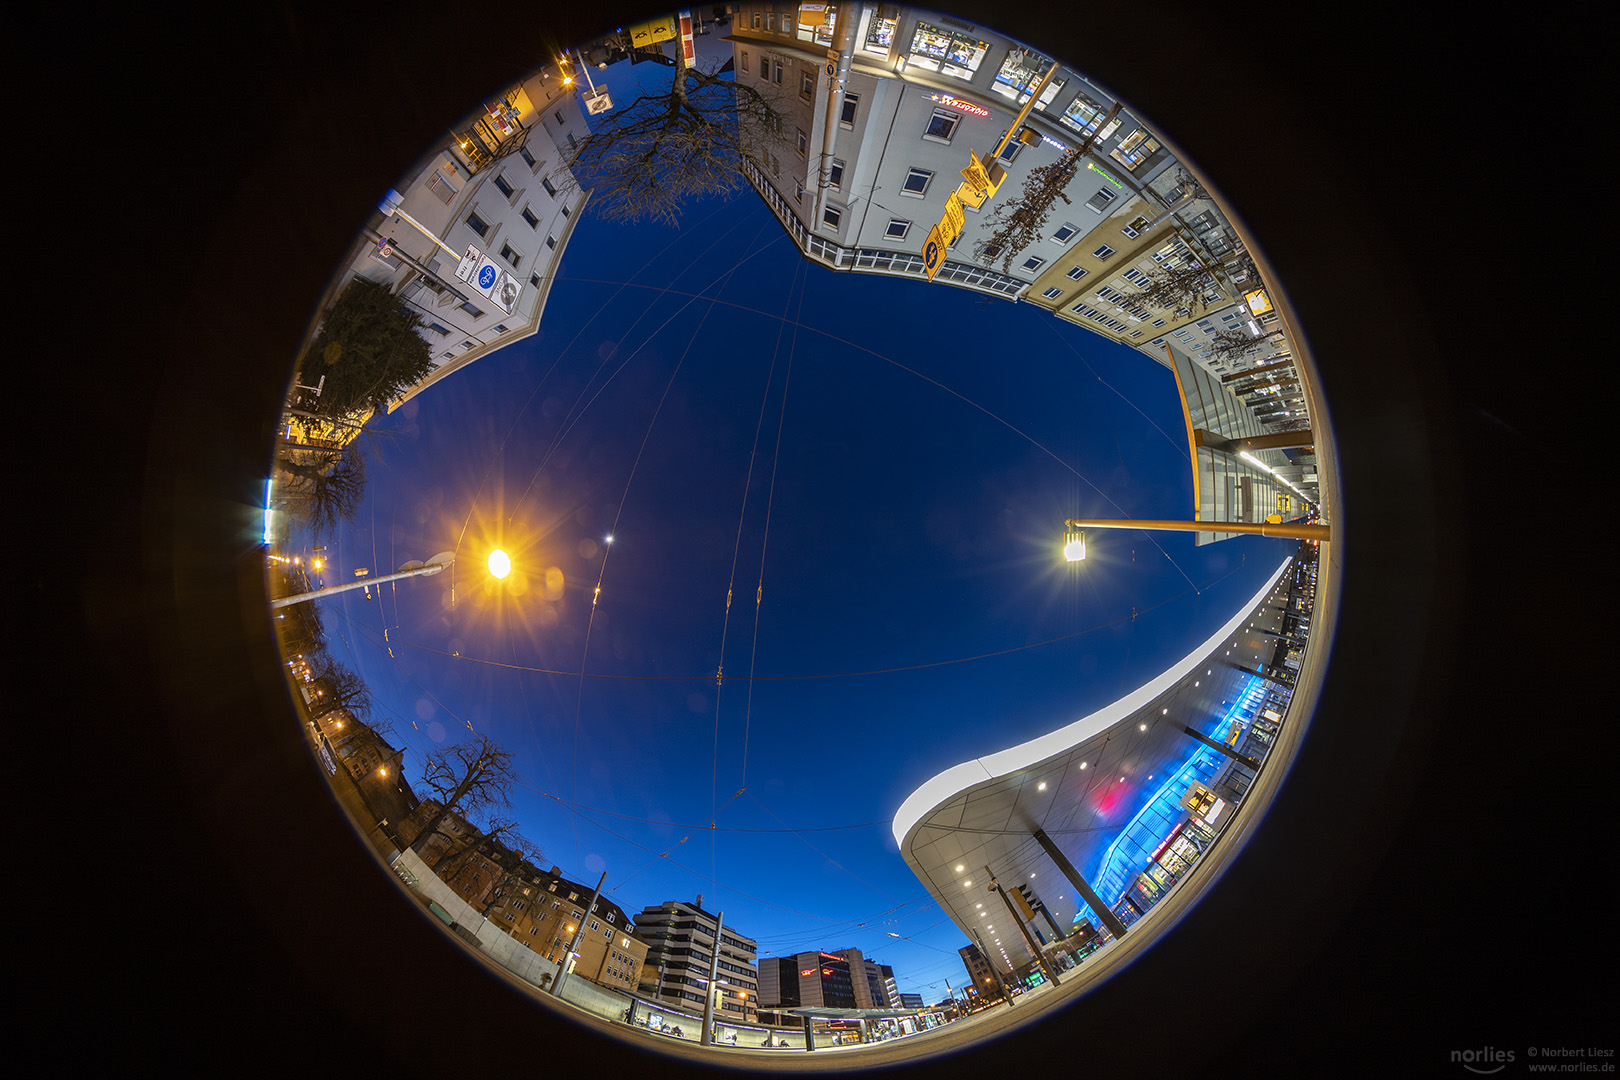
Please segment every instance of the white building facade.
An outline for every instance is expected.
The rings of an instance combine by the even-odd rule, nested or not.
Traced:
[[[875,2],[828,4],[826,12],[752,0],[735,6],[731,32],[737,82],[775,95],[784,118],[780,132],[743,171],[807,256],[834,269],[923,276],[923,246],[970,163],[970,150],[988,162],[1052,60],[1011,38],[938,12]],[[1025,118],[1026,141],[1013,137],[996,160],[1006,173],[996,193],[978,210],[967,207],[961,237],[951,246],[936,280],[987,294],[1037,303],[1065,320],[1131,346],[1168,367],[1164,338],[1189,325],[1188,352],[1200,363],[1222,359],[1197,347],[1207,334],[1239,327],[1258,339],[1265,327],[1251,317],[1243,295],[1260,283],[1228,280],[1220,265],[1243,252],[1227,222],[1153,132],[1107,91],[1073,68],[1060,65]],[[996,228],[989,222],[998,204],[1021,195],[1028,173],[1082,147],[1087,151],[1039,240],[1012,254],[983,248]],[[1195,257],[1213,270],[1209,294],[1185,310],[1152,310],[1129,301],[1135,282],[1160,266]]]
[[[536,331],[562,254],[589,198],[563,164],[564,152],[589,131],[575,86],[566,86],[557,67],[543,68],[484,105],[457,128],[452,139],[417,162],[396,187],[397,199],[373,216],[357,240],[355,253],[328,297],[336,296],[354,276],[385,284],[423,317],[422,337],[429,343],[435,368],[389,406],[391,411],[457,370]],[[485,255],[518,286],[511,312],[456,275],[470,245]]]

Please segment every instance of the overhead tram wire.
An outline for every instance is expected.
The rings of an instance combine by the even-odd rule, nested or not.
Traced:
[[[536,466],[529,483],[514,504],[507,521],[513,520],[519,508],[541,473],[560,447],[564,440],[617,375],[672,321],[704,295],[700,293],[693,295],[627,356],[581,408],[580,404],[596,378],[612,359],[616,351],[603,358],[597,369],[582,387],[580,393],[564,418],[563,427],[552,440],[540,462]],[[766,250],[781,238],[773,237],[766,245],[757,249],[710,282],[707,288],[730,278],[742,263]],[[619,337],[621,341],[627,338],[649,313],[657,297],[653,297],[632,325]],[[692,265],[740,225],[740,221],[717,237],[702,251],[693,256]],[[658,289],[659,295],[687,295],[668,288]],[[749,242],[751,246],[764,229],[763,225]]]
[[[1009,421],[958,391],[874,349],[815,327],[796,321],[796,325],[806,330],[870,355],[931,384],[948,393],[1000,423],[1050,457],[1087,484],[1122,515],[1128,515],[1127,511],[1096,484],[1048,447]],[[1185,571],[1152,536],[1144,531],[1145,538],[1166,557],[1189,584],[1194,584]],[[769,318],[779,318],[760,309],[737,303],[728,303],[733,307]],[[569,278],[576,281],[599,281],[604,284],[621,284],[629,287],[652,288],[627,282],[620,283],[599,279]]]
[[[557,354],[552,363],[537,381],[534,389],[516,415],[506,434],[492,456],[480,481],[479,486],[469,504],[469,508],[453,549],[458,555],[467,530],[481,494],[496,463],[504,452],[505,447],[516,430],[519,423],[546,381],[585,331],[617,296],[632,283],[628,282],[618,283],[620,287],[610,296],[602,302],[571,339]],[[632,279],[638,274],[646,269],[680,240],[678,235],[643,263],[641,267],[631,274]],[[452,604],[453,609],[455,565],[453,561],[449,568]],[[724,208],[722,203],[696,224],[702,225]],[[694,264],[699,257],[709,249],[695,255],[689,266]],[[553,275],[553,284],[558,279]],[[519,495],[519,504],[524,496]],[[526,487],[524,495],[528,494]]]
[[[1122,615],[1082,630],[1039,641],[978,654],[910,665],[856,671],[775,675],[730,676],[733,679],[766,682],[865,677],[906,672],[970,662],[1031,650],[1104,630],[1168,605],[1199,590],[1193,587],[1127,615]],[[514,664],[449,652],[413,642],[401,641],[400,645],[455,658],[461,661],[534,673],[607,680],[678,682],[707,682],[715,677],[711,674],[673,676],[651,675],[631,675],[572,671]],[[1206,582],[1203,588],[1207,589],[1244,568],[1239,565]]]
[[[762,539],[758,582],[756,592],[756,608],[751,647],[748,689],[745,707],[745,729],[739,794],[746,789],[748,756],[751,731],[752,704],[763,593],[763,583],[774,499],[774,492],[779,465],[782,435],[785,428],[785,417],[798,336],[798,325],[808,287],[808,272],[801,278],[796,267],[795,277],[799,287],[798,309],[789,349],[788,365],[784,379],[772,467]]]
[[[637,471],[659,416],[678,375],[715,305],[715,299],[710,299],[669,378],[650,419],[625,483],[609,535],[617,536],[624,509]],[[571,759],[571,794],[577,795],[577,756],[579,727],[582,710],[585,669],[596,612],[612,547],[611,542],[604,545],[597,583],[593,591],[582,650],[576,698],[576,711]],[[732,276],[752,255],[732,265],[719,281],[716,295],[728,284]],[[679,310],[684,310],[695,298]]]
[[[631,287],[632,281],[617,282],[619,288],[602,302],[571,339],[557,354],[552,363],[537,381],[535,387],[515,417],[497,452],[492,458],[469,507],[469,511],[457,539],[455,550],[459,551],[474,509],[497,459],[540,390],[562,359],[607,306],[626,288]],[[632,279],[648,267],[678,242],[682,238],[678,235],[659,251],[651,256],[635,271],[630,275]],[[724,206],[717,208],[696,224],[702,225],[719,212]],[[554,275],[553,284],[560,279]]]
[[[778,335],[774,345],[762,395],[753,443],[749,455],[734,543],[733,559],[727,586],[716,678],[711,787],[711,874],[716,872],[714,861],[716,857],[714,832],[722,806],[718,808],[718,748],[725,655],[737,568],[754,468],[776,366],[779,360],[783,335],[786,331],[786,317],[778,320]],[[743,783],[728,801],[726,807],[746,790],[746,762],[749,722],[751,715],[752,682],[750,682],[745,711],[745,722]],[[762,600],[764,545],[768,538],[768,514],[767,510],[766,541],[762,541],[759,587],[756,591],[756,611],[754,629],[754,645],[757,650],[759,608]],[[802,265],[795,263],[788,294],[790,300],[794,285],[798,284]],[[775,464],[773,460],[772,483],[774,489]],[[784,386],[783,407],[785,412],[786,386]],[[779,452],[780,434],[779,428],[777,446]]]

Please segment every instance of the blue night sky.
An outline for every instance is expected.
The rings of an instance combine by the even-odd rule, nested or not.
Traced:
[[[452,550],[455,571],[321,602],[335,654],[367,679],[414,785],[425,754],[479,730],[514,750],[524,779],[513,814],[567,876],[590,884],[606,869],[606,894],[627,910],[698,895],[766,955],[853,946],[894,968],[899,987],[936,1001],[961,980],[960,935],[901,860],[887,824],[904,797],[938,771],[1063,725],[1137,687],[1205,638],[1255,592],[1295,542],[1244,538],[1196,549],[1191,535],[1092,531],[1084,564],[1062,561],[1062,522],[1068,516],[1189,518],[1193,501],[1184,426],[1169,370],[1029,306],[940,284],[831,271],[804,260],[762,202],[749,190],[691,207],[680,228],[608,225],[586,210],[567,249],[538,334],[471,365],[382,420],[365,506],[329,543],[327,585]],[[630,78],[669,78],[672,68],[622,64],[594,75],[622,101]],[[512,552],[514,575],[496,585],[482,567],[495,545]]]

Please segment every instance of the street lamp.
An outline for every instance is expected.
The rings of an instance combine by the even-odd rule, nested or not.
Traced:
[[[1086,555],[1084,535],[1082,531],[1076,530],[1070,530],[1066,535],[1063,551],[1066,560],[1070,562],[1084,561]]]
[[[1182,521],[1135,519],[1107,519],[1066,520],[1065,526],[1072,530],[1081,528],[1136,529],[1148,531],[1174,531],[1255,534],[1267,537],[1319,541],[1328,541],[1331,537],[1329,525],[1282,522],[1280,515],[1273,514],[1263,523],[1254,523],[1219,521]]]
[[[511,560],[508,554],[502,550],[497,548],[489,554],[487,563],[490,574],[497,579],[504,579],[511,573]]]
[[[352,590],[399,579],[436,574],[454,562],[456,556],[450,551],[445,551],[434,556],[425,562],[414,560],[402,564],[398,572],[375,579],[366,578],[347,584],[323,588],[272,600],[269,607],[276,608]]]

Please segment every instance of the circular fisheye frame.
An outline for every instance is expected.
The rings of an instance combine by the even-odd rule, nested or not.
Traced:
[[[478,102],[379,193],[312,318],[280,415],[264,530],[273,628],[311,765],[420,917],[540,1009],[648,1050],[738,1068],[863,1068],[946,1054],[1067,1009],[1146,952],[1212,888],[1263,818],[1309,729],[1334,632],[1337,463],[1320,381],[1283,284],[1217,186],[1167,133],[1080,66],[952,12],[885,5],[746,3],[682,10],[565,44]]]

